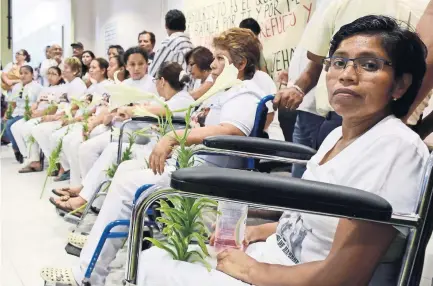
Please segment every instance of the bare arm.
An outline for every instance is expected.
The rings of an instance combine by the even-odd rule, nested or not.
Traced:
[[[214,82],[210,82],[206,81],[208,82],[204,82],[199,88],[195,90],[190,93],[192,97],[196,100],[198,99],[203,95],[213,86]]]
[[[405,122],[433,88],[433,35],[432,31],[433,21],[433,0],[431,0],[426,8],[426,9],[417,26],[416,30],[423,41],[427,47],[428,52],[426,60],[427,64],[427,69],[421,86],[417,96],[409,111],[408,115],[405,118]]]
[[[11,86],[15,84],[20,82],[20,80],[19,79],[11,80],[7,77],[7,73],[2,73],[1,76],[2,81],[8,85]]]
[[[367,285],[378,263],[391,244],[397,233],[396,229],[390,226],[367,222],[352,220],[340,219],[339,223],[330,253],[325,260],[292,266],[273,265],[269,264],[254,262],[249,272],[242,280],[257,285],[264,285],[268,286],[279,285],[296,286],[319,285],[326,286],[355,285]]]

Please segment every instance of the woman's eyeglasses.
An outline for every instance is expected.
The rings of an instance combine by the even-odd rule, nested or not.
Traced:
[[[349,58],[333,56],[333,57],[324,58],[323,63],[325,66],[325,71],[341,71],[346,68],[349,61],[353,61],[353,66],[358,74],[368,73],[372,73],[381,70],[386,66],[392,66],[391,62],[381,58],[371,57]]]
[[[160,80],[160,78],[155,78],[152,80],[155,84],[156,81]]]
[[[16,55],[20,55],[22,56],[25,55],[21,52],[16,52]]]

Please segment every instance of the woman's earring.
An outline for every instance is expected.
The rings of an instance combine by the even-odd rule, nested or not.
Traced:
[[[397,101],[397,98],[393,98],[393,101]]]

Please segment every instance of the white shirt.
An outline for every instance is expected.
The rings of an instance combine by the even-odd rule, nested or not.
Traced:
[[[48,86],[49,85],[47,73],[50,67],[57,66],[63,71],[64,70],[64,66],[63,59],[62,59],[60,64],[59,65],[55,59],[44,59],[46,60],[42,61],[40,69],[40,74],[43,79],[43,82],[44,86]]]
[[[23,87],[23,85],[21,82],[14,85],[12,90],[11,97],[12,97],[11,101],[16,103],[16,106],[12,114],[12,117],[23,116],[25,112],[25,99],[28,95],[29,99],[29,103],[30,107],[36,101],[39,94],[42,89],[41,85],[35,81],[33,81]],[[22,93],[20,97],[21,90]]]
[[[187,108],[192,104],[194,103],[194,99],[187,91],[183,90],[174,95],[173,97],[165,102],[170,110],[174,111]],[[185,117],[186,111],[182,112],[175,112],[172,116],[179,117]]]
[[[127,79],[122,82],[122,84],[128,85],[150,93],[158,94],[155,83],[153,81],[153,77],[147,74],[144,77],[139,80],[134,80],[131,78]]]
[[[49,106],[51,101],[53,101],[58,102],[58,101],[64,90],[63,89],[63,84],[59,85],[46,87],[43,87],[37,99],[39,102],[37,110],[42,111],[40,110],[45,110]]]
[[[271,95],[275,95],[277,91],[277,88],[275,83],[270,76],[266,73],[262,71],[256,71],[254,76],[251,80],[260,88],[261,88],[264,93],[264,96]],[[267,130],[265,130],[268,134],[270,139],[285,141],[285,138],[280,125],[278,118],[278,111],[274,111],[272,101],[267,101],[266,105],[268,109],[268,113],[274,113],[274,118]]]
[[[192,127],[214,126],[224,123],[232,125],[239,129],[245,136],[249,136],[254,126],[255,116],[258,103],[264,95],[263,91],[251,80],[245,80],[241,85],[232,87],[227,91],[216,94],[202,103],[199,110],[192,114],[191,119],[191,123]],[[198,157],[210,164],[221,167],[232,168],[241,167],[244,161],[239,158],[232,158],[228,156],[210,156],[204,155]]]
[[[428,149],[418,136],[398,119],[393,116],[388,116],[348,146],[339,154],[324,164],[318,165],[324,156],[331,150],[342,136],[342,128],[340,127],[331,132],[325,140],[315,156],[308,163],[302,179],[346,186],[374,193],[384,198],[391,204],[394,213],[410,214],[416,211],[420,195],[420,184],[423,170],[429,157]],[[278,246],[295,264],[321,260],[325,259],[329,253],[332,245],[339,219],[331,217],[292,212],[285,212],[279,222],[276,235]],[[407,235],[407,229],[397,228],[403,235]]]
[[[84,93],[87,89],[87,87],[80,77],[75,77],[72,81],[62,85],[63,93],[61,97],[59,99],[60,104],[59,106],[56,114],[63,112],[68,108],[70,108],[70,102],[74,99],[79,100]]]

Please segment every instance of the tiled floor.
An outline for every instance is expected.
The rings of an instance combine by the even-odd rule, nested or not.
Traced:
[[[1,241],[2,267],[0,274],[0,286],[31,286],[44,285],[39,275],[40,268],[48,266],[71,267],[78,259],[65,253],[64,249],[68,232],[72,225],[66,222],[56,214],[54,208],[48,201],[53,186],[62,186],[58,183],[54,184],[49,183],[42,199],[39,199],[46,173],[18,174],[17,172],[20,166],[13,157],[11,149],[7,147],[1,147],[1,204],[0,208],[1,216],[2,237]]]
[[[45,173],[20,174],[16,173],[20,167],[13,157],[11,149],[7,147],[1,147],[0,157],[1,161],[1,204],[0,208],[1,226],[1,255],[0,286],[36,286],[43,285],[43,281],[39,276],[40,269],[45,266],[70,267],[77,262],[77,258],[66,254],[64,250],[68,233],[72,226],[57,215],[53,207],[48,201],[52,188],[62,186],[60,183],[49,183],[41,200],[39,197],[45,177]],[[431,286],[433,271],[433,243],[429,245],[426,267],[423,274],[427,277],[422,281],[421,286]]]

